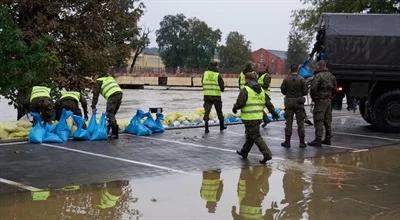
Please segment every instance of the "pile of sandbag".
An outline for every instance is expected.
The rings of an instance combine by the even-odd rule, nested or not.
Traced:
[[[141,110],[137,110],[137,111],[134,117],[133,117],[128,125],[125,130],[127,133],[139,136],[146,136],[150,135],[154,133],[161,133],[165,131],[165,129],[163,123],[164,117],[162,113],[158,113],[156,114],[156,118],[155,120],[150,112],[145,113],[145,112]]]
[[[0,124],[0,140],[17,139],[19,139],[26,138],[28,134],[31,129],[32,125],[30,122],[20,121],[18,122],[9,122]]]

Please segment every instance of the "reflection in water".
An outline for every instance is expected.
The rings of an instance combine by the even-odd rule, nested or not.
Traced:
[[[272,213],[266,211],[263,216],[262,203],[269,190],[268,178],[270,177],[271,173],[271,169],[265,166],[252,166],[247,168],[242,168],[241,171],[237,189],[240,207],[239,208],[239,213],[238,215],[236,206],[232,206],[231,214],[234,220],[239,219],[268,219]]]
[[[29,192],[20,192],[13,194],[3,195],[0,207],[1,219],[91,219],[123,219],[123,215],[129,215],[136,214],[129,211],[128,202],[132,202],[132,192],[128,185],[128,181],[113,181],[108,183],[85,185],[81,186],[75,185],[49,191]]]
[[[209,213],[215,213],[217,207],[217,203],[220,199],[223,191],[223,182],[224,181],[220,180],[221,172],[220,170],[212,170],[210,171],[204,171],[203,173],[202,186],[201,184],[200,194],[201,198],[206,201],[206,209],[207,207]]]

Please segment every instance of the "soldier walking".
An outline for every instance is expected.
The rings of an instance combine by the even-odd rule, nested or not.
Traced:
[[[227,128],[224,123],[224,118],[222,110],[222,103],[221,94],[224,90],[224,82],[217,68],[218,64],[215,62],[211,62],[209,66],[207,71],[205,71],[202,78],[202,82],[204,99],[204,105],[205,113],[203,119],[205,122],[205,133],[209,133],[209,126],[208,122],[212,106],[214,105],[216,110],[220,125],[220,130],[222,131]]]
[[[298,130],[298,134],[300,142],[299,148],[305,148],[306,146],[304,139],[305,139],[304,121],[305,117],[305,111],[304,106],[305,100],[304,96],[307,95],[307,90],[306,81],[302,77],[297,74],[298,70],[298,64],[292,64],[290,69],[290,73],[283,81],[281,87],[281,91],[283,95],[285,95],[284,101],[285,107],[285,117],[286,121],[285,134],[285,141],[280,145],[289,149],[291,146],[290,142],[292,133],[292,127],[294,116],[295,114]]]
[[[336,92],[337,83],[335,78],[332,73],[329,72],[326,66],[326,60],[322,60],[317,63],[317,67],[316,74],[313,79],[311,84],[310,95],[315,104],[313,111],[314,124],[315,130],[315,139],[307,145],[311,146],[321,147],[323,143],[324,144],[329,145],[331,144],[332,130],[331,132],[332,113],[331,100]],[[324,129],[325,127],[325,138],[322,142],[322,138]]]
[[[246,73],[246,83],[244,87],[240,92],[236,102],[233,107],[232,111],[236,114],[239,108],[241,112],[240,116],[243,122],[245,127],[246,141],[241,150],[238,150],[237,153],[244,159],[246,159],[254,143],[256,144],[259,150],[263,155],[263,159],[259,161],[261,164],[265,164],[267,161],[272,159],[272,154],[267,145],[261,136],[260,131],[260,125],[262,121],[264,109],[266,105],[265,93],[261,87],[256,81],[257,77],[257,73],[253,72],[248,72],[250,73]]]

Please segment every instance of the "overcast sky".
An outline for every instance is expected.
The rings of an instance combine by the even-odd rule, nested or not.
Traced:
[[[159,29],[159,24],[165,15],[175,15],[182,12],[186,17],[196,17],[205,22],[214,29],[219,28],[222,32],[222,38],[220,43],[225,43],[227,34],[232,31],[237,31],[245,36],[247,40],[252,41],[252,50],[256,50],[260,48],[282,50],[287,50],[288,42],[288,35],[290,27],[291,16],[291,11],[304,7],[299,0],[142,0],[146,7],[144,16],[140,19],[140,25],[150,28],[152,30],[150,47],[157,47],[155,40],[155,30]]]

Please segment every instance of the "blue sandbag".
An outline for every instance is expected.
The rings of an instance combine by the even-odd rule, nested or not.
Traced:
[[[108,139],[107,126],[107,119],[105,113],[103,113],[101,117],[100,122],[97,127],[97,128],[94,133],[92,133],[90,140],[93,141],[107,140]]]
[[[28,141],[31,143],[41,143],[43,142],[43,138],[46,132],[39,113],[33,112],[31,113],[34,119],[35,123],[28,135]]]
[[[153,132],[158,133],[163,133],[165,130],[163,123],[164,117],[165,116],[161,113],[157,113],[156,115],[156,119],[155,123],[157,127],[157,129]]]
[[[149,112],[148,112],[143,116],[146,117],[147,117],[143,124],[145,126],[150,129],[153,133],[160,133],[164,132],[164,128],[163,125],[161,128],[160,123],[159,121],[158,125],[155,120],[153,118],[151,113]],[[163,115],[160,113],[157,113],[157,118],[160,122],[161,120],[161,125],[162,125]],[[162,118],[160,118],[159,114],[161,114],[161,116]]]
[[[74,115],[72,116],[74,121],[74,122],[77,127],[77,129],[73,135],[73,138],[76,140],[84,140],[82,141],[90,140],[90,135],[88,131],[84,129],[83,130],[84,119],[80,116]]]
[[[230,116],[226,117],[224,121],[226,122],[224,123],[237,123],[241,121],[242,120],[238,117],[232,115],[228,115]]]
[[[87,131],[91,137],[94,134],[98,127],[97,123],[96,114],[97,113],[93,113],[89,121],[88,128],[87,126]]]
[[[305,79],[306,79],[313,76],[314,74],[314,73],[308,66],[309,60],[306,60],[301,66],[298,71],[299,75],[303,77]]]
[[[145,126],[141,123],[141,119],[144,117],[145,113],[141,110],[137,110],[137,112],[136,114],[131,120],[125,131],[128,133],[133,134],[139,136],[146,136],[152,134],[152,131]]]
[[[46,131],[43,137],[43,143],[63,143],[63,141],[55,132],[55,126],[50,124],[45,123],[45,131]]]
[[[62,142],[67,142],[70,135],[70,131],[69,127],[67,123],[67,119],[71,116],[73,115],[73,113],[64,109],[63,108],[61,116],[59,121],[55,127],[55,133],[64,141]]]

